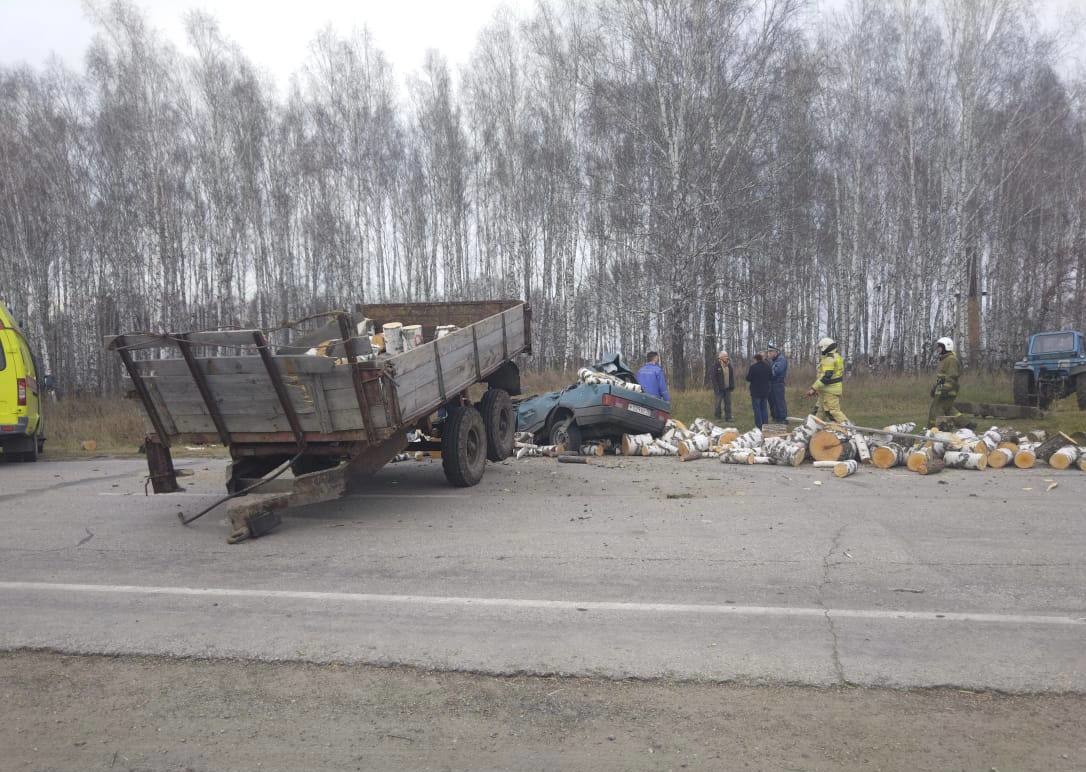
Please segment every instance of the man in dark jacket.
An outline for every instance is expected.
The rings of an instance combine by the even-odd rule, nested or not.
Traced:
[[[720,351],[715,366],[711,369],[710,378],[715,394],[714,417],[728,421],[733,421],[731,392],[735,389],[734,369],[727,351]]]
[[[663,369],[659,363],[659,353],[652,351],[646,357],[646,362],[636,374],[637,381],[644,389],[646,393],[664,400],[670,403],[670,398]]]
[[[767,354],[771,365],[772,377],[769,401],[771,415],[774,421],[780,423],[785,423],[788,415],[785,391],[788,363],[777,344],[771,342],[767,348]]]
[[[760,429],[763,425],[769,421],[769,398],[771,390],[772,370],[770,365],[761,353],[755,353],[754,362],[749,369],[746,378],[749,383],[755,422],[755,426]]]

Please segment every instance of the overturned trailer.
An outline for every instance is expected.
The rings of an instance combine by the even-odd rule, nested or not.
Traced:
[[[406,304],[368,304],[351,313],[339,311],[324,315],[329,322],[277,346],[262,329],[224,330],[164,334],[134,333],[106,337],[106,347],[118,353],[146,414],[149,482],[156,494],[179,491],[170,449],[175,444],[223,443],[231,457],[226,486],[231,503],[231,542],[262,535],[279,523],[282,508],[337,498],[406,449],[440,450],[445,475],[452,485],[469,486],[480,482],[487,460],[498,460],[512,454],[515,420],[510,398],[521,391],[517,355],[530,352],[530,307],[519,300]],[[402,321],[421,326],[421,344],[389,356],[373,349],[370,336],[361,328],[369,321],[377,327]],[[466,390],[479,382],[488,386],[480,402],[471,403]],[[294,477],[270,484],[289,468]],[[180,354],[169,358],[145,358],[162,352]],[[306,354],[319,345],[323,355]]]

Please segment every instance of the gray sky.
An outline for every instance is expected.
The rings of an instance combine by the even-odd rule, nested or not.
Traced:
[[[400,76],[418,69],[428,48],[436,48],[454,64],[466,62],[479,31],[503,5],[519,13],[531,12],[535,0],[255,0],[136,0],[153,25],[174,43],[184,47],[183,16],[191,9],[207,9],[217,20],[226,36],[236,41],[254,64],[271,72],[283,86],[306,57],[309,44],[327,23],[345,34],[367,25],[378,47],[383,50]],[[8,64],[24,61],[40,65],[54,52],[71,66],[79,67],[94,30],[81,0],[0,0],[0,62]]]
[[[401,77],[420,68],[426,49],[437,48],[454,66],[466,62],[479,32],[502,6],[522,15],[532,12],[534,0],[135,0],[147,13],[151,23],[178,45],[184,46],[183,15],[194,7],[210,10],[227,36],[235,40],[256,65],[271,72],[282,86],[306,57],[309,44],[321,28],[330,23],[344,34],[366,25]],[[81,0],[0,0],[0,62],[8,64],[24,61],[40,65],[53,52],[78,69],[93,32]],[[1045,28],[1067,31],[1086,18],[1086,0],[1025,0],[1038,11]],[[1076,34],[1066,46],[1064,71],[1076,71],[1086,63],[1083,34]],[[812,11],[831,11],[844,6],[849,0],[812,0]]]

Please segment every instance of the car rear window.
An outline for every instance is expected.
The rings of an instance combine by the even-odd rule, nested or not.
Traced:
[[[1042,335],[1035,338],[1032,351],[1033,354],[1045,354],[1071,352],[1074,351],[1074,337],[1073,333],[1061,333],[1063,334],[1046,335]]]

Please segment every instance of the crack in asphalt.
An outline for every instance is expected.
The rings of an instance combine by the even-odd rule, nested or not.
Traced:
[[[133,477],[139,475],[138,471],[128,471],[123,473],[75,479],[54,484],[48,487],[31,489],[17,493],[0,495],[0,502],[45,495],[58,490],[98,482],[109,482]]]
[[[833,536],[829,550],[822,558],[823,572],[822,582],[818,585],[817,601],[823,610],[832,642],[831,658],[834,670],[838,681],[840,685],[851,685],[845,675],[839,652],[839,639],[834,620],[824,598],[824,590],[831,583],[830,574],[831,566],[830,559],[840,547],[840,541],[847,524],[841,526]]]

